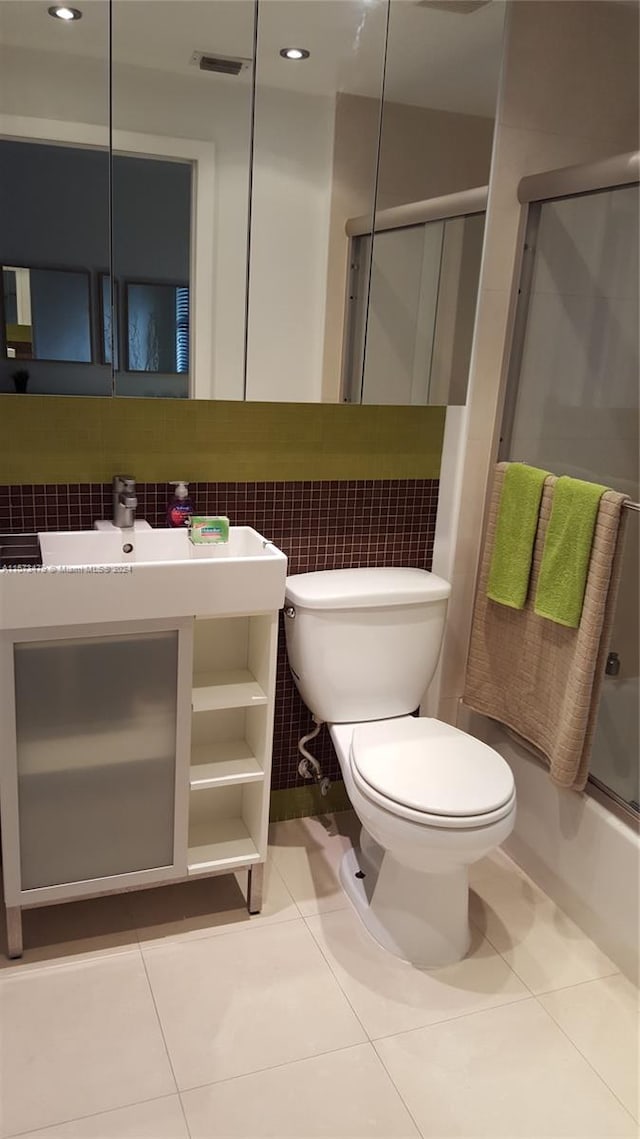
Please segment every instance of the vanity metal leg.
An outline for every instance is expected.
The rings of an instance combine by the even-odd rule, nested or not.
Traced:
[[[249,867],[248,872],[247,903],[248,912],[251,914],[257,914],[261,912],[263,900],[264,863],[256,863]]]
[[[7,952],[8,958],[21,958],[23,953],[22,928],[22,911],[20,907],[6,907]]]

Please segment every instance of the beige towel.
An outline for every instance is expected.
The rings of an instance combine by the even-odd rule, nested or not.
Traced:
[[[593,734],[595,726],[621,564],[625,495],[607,490],[601,500],[595,529],[581,620],[577,629],[568,628],[536,615],[532,607],[556,478],[547,478],[543,492],[528,598],[524,610],[514,610],[487,599],[486,590],[502,486],[507,463],[497,465],[474,612],[470,649],[463,700],[470,708],[506,725],[549,763],[551,777],[558,785],[582,790],[586,782]]]

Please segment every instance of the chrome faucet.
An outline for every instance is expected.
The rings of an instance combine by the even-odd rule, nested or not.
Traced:
[[[113,524],[118,527],[129,529],[134,528],[135,516],[137,504],[135,481],[134,477],[126,475],[115,475],[113,479]]]

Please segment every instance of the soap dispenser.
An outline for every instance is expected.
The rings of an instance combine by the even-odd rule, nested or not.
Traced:
[[[184,481],[174,481],[170,485],[176,487],[173,495],[168,504],[166,516],[168,526],[174,528],[188,526],[193,512],[193,505],[189,494],[188,483]]]

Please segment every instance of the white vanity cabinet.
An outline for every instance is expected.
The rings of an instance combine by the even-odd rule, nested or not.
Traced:
[[[21,955],[21,912],[23,908],[247,868],[250,876],[248,903],[251,913],[260,908],[261,870],[266,855],[277,643],[276,611],[218,616],[183,617],[3,631],[0,635],[2,704],[0,782],[4,883],[10,957]]]

